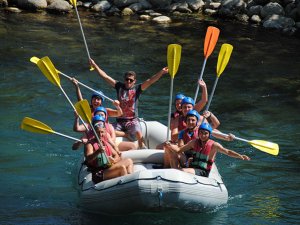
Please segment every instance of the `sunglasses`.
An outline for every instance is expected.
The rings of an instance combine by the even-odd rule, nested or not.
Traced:
[[[127,78],[125,79],[127,82],[131,82],[130,83],[134,81],[134,79]]]

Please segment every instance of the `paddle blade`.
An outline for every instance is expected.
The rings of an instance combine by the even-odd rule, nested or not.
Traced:
[[[206,59],[210,56],[213,51],[218,40],[219,35],[220,31],[218,28],[211,26],[209,26],[206,33],[204,45],[204,56]]]
[[[85,99],[80,101],[79,101],[74,105],[77,112],[81,118],[85,121],[89,123],[91,123],[92,119],[92,114],[90,106],[87,100]]]
[[[60,79],[56,70],[50,59],[46,56],[47,57],[44,57],[37,62],[38,67],[39,67],[42,72],[50,82],[57,86],[60,86]]]
[[[248,142],[250,143],[248,144],[250,144],[254,147],[264,152],[274,155],[278,155],[279,151],[279,145],[275,143],[270,142],[262,140],[252,140]]]
[[[70,2],[75,8],[77,4],[77,1],[75,0],[70,0]]]
[[[169,46],[168,44],[167,57],[167,61],[169,73],[172,79],[173,78],[176,74],[177,73],[180,62],[181,56],[181,51],[182,47],[180,45],[176,44],[170,44]]]
[[[43,123],[37,120],[27,117],[25,117],[22,122],[21,125],[21,129],[31,132],[45,134],[50,134],[55,132],[50,128],[50,127]]]
[[[37,57],[34,56],[30,58],[30,61],[35,64],[37,64],[37,63],[40,59]]]
[[[233,48],[233,46],[229,44],[223,44],[221,47],[218,57],[217,68],[217,76],[220,77],[220,76],[226,67],[230,58]]]

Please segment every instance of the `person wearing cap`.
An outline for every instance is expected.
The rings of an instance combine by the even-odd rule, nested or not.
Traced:
[[[199,126],[198,133],[198,137],[190,141],[186,144],[179,148],[173,148],[169,143],[165,143],[175,152],[180,153],[191,150],[192,155],[192,159],[189,165],[189,168],[184,168],[178,165],[178,169],[182,170],[182,171],[194,174],[200,176],[208,177],[215,159],[218,152],[225,154],[231,157],[236,158],[243,160],[251,160],[247,155],[242,155],[234,151],[224,148],[221,144],[210,139],[210,135],[212,134],[212,127],[207,123],[203,123]]]
[[[129,133],[130,136],[134,136],[138,141],[139,148],[146,148],[143,138],[141,127],[138,118],[138,101],[142,92],[144,91],[161,78],[163,75],[168,73],[168,69],[166,66],[157,73],[147,80],[140,84],[136,84],[137,80],[136,77],[136,73],[133,71],[129,71],[124,74],[124,82],[117,81],[104,72],[94,61],[95,60],[90,59],[90,63],[93,68],[97,71],[100,77],[104,79],[107,83],[115,89],[117,93],[117,97],[120,102],[120,106],[123,112],[123,115],[117,118],[117,120],[114,126],[117,131],[123,131]]]
[[[104,102],[104,100],[103,93],[100,91],[96,91],[98,92],[94,92],[91,97],[90,105],[92,113],[92,115],[94,111],[98,106],[102,106]],[[114,100],[112,103],[115,107],[117,109],[107,108],[106,109],[109,117],[118,117],[123,115],[123,112],[121,108],[120,107],[120,103],[118,100]],[[79,101],[83,100],[82,94],[80,88],[78,84],[78,81],[74,78],[71,79],[71,80],[74,85],[76,89],[77,100]]]
[[[122,176],[133,173],[133,161],[129,158],[120,158],[119,154],[115,150],[113,146],[111,146],[109,138],[106,131],[105,124],[105,118],[99,115],[93,117],[92,123],[95,130],[100,140],[100,144],[96,137],[92,138],[85,146],[84,153],[85,158],[85,162],[89,169],[92,173],[92,179],[94,183],[98,183],[102,181],[111,179],[117,177]]]

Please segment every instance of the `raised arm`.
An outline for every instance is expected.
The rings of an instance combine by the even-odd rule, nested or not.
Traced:
[[[168,73],[168,69],[169,68],[165,67],[164,68],[150,78],[146,80],[146,81],[141,84],[141,89],[144,91],[145,90],[158,80],[162,77],[161,76],[167,73]]]
[[[216,129],[220,124],[219,120],[217,118],[212,112],[208,111],[204,111],[203,115],[209,124],[211,125],[213,129]]]
[[[76,93],[78,101],[84,100],[83,99],[80,88],[79,89],[78,81],[74,78],[69,79],[71,80],[74,85],[76,89]]]
[[[208,101],[207,87],[205,82],[203,81],[205,80],[198,80],[198,82],[200,86],[202,89],[201,100],[195,104],[194,109],[199,112],[202,110]]]
[[[123,111],[120,106],[120,102],[118,100],[114,100],[113,103],[113,104],[116,108],[116,111],[115,109],[107,108],[106,108],[108,115],[108,117],[119,117],[123,115]]]
[[[117,80],[115,80],[104,72],[94,61],[95,60],[90,59],[90,65],[94,68],[95,68],[101,78],[103,78],[107,83],[113,87],[115,87],[116,81]]]

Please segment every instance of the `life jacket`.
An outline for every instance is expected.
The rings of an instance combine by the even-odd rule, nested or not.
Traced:
[[[181,115],[178,117],[178,132],[185,129],[187,126],[185,120],[186,120],[185,116]]]
[[[185,128],[187,129],[184,129],[183,138],[184,144],[186,144],[190,141],[196,139],[197,139],[198,135],[198,128],[197,126],[194,130],[193,128],[192,135],[189,135],[192,133],[188,130],[190,129]]]
[[[190,165],[191,165],[192,168],[199,168],[205,170],[209,173],[212,167],[214,160],[209,160],[209,155],[211,150],[214,143],[214,141],[212,140],[208,140],[203,147],[202,145],[201,147],[201,141],[198,139],[195,143],[195,144],[192,150],[193,156],[193,160]]]
[[[114,131],[112,127],[113,126],[109,126],[111,125],[107,122],[105,122],[105,128],[107,133],[110,134],[111,138],[112,136]]]
[[[106,153],[107,158],[108,156],[112,156],[112,146],[108,143],[107,138],[103,137],[101,141],[102,141],[103,147],[105,148],[105,154],[103,153],[100,153],[96,158],[91,161],[88,162],[88,165],[93,168],[107,168],[109,163],[107,160],[108,160],[105,156]],[[97,151],[99,148],[99,144],[97,140],[95,138],[90,141],[91,145],[92,143],[93,148],[93,152]]]
[[[171,113],[171,118],[175,119],[176,118],[180,116],[181,115],[183,114],[179,111],[177,109],[175,112]]]

